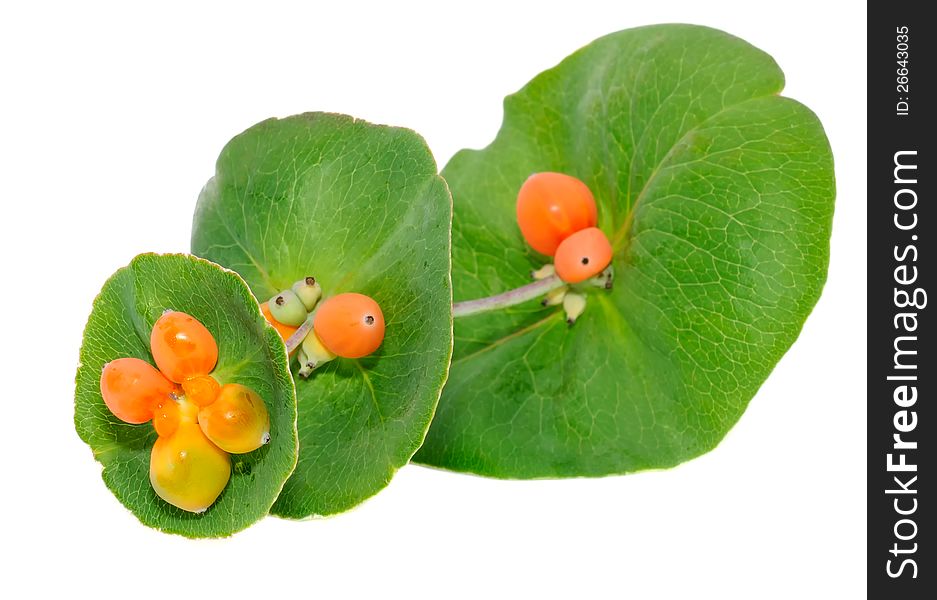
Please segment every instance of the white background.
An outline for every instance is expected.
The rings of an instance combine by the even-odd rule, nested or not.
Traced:
[[[7,598],[88,592],[99,598],[276,598],[290,592],[306,597],[405,597],[856,598],[865,590],[865,8],[818,2],[575,2],[563,4],[451,3],[306,6],[154,3],[150,8],[78,2],[0,8],[0,242],[2,246],[3,372],[0,596]],[[786,94],[812,107],[826,127],[835,155],[838,191],[829,282],[802,335],[754,399],[742,420],[714,452],[670,471],[588,480],[504,482],[408,466],[384,492],[352,512],[330,519],[295,523],[269,518],[227,540],[191,541],[145,528],[107,491],[90,451],[77,437],[72,423],[73,379],[81,333],[95,295],[108,275],[142,251],[187,251],[194,201],[225,141],[260,119],[312,110],[342,111],[371,121],[411,127],[424,135],[441,166],[458,148],[487,145],[501,123],[501,98],[592,39],[616,30],[657,22],[690,22],[722,28],[770,52],[787,74]]]

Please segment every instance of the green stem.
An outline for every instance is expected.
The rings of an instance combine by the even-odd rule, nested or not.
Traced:
[[[457,302],[453,304],[453,317],[458,318],[513,306],[545,295],[551,291],[567,285],[554,274],[545,278],[497,295],[468,301]]]

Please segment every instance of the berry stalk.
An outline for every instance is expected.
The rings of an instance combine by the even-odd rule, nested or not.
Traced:
[[[453,317],[457,318],[509,307],[541,297],[551,291],[567,285],[555,275],[551,275],[545,278],[497,295],[472,300],[453,303]]]
[[[307,317],[291,336],[285,340],[288,355],[291,355],[302,343],[305,338],[310,332],[312,330],[315,311],[309,313]]]

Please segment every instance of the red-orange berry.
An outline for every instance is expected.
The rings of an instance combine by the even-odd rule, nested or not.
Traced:
[[[145,423],[152,418],[154,407],[160,402],[168,398],[176,390],[176,386],[150,364],[138,358],[120,358],[106,364],[102,372],[100,386],[104,402],[113,414],[124,422],[135,424]]]
[[[595,226],[597,222],[597,210],[593,195],[587,186],[577,178],[560,173],[550,172],[532,174],[521,187],[518,194],[516,207],[518,224],[525,239],[536,251],[549,256],[553,256],[561,242],[575,232]]]
[[[215,339],[205,326],[192,316],[181,312],[166,312],[154,324],[151,335],[151,352],[158,368],[169,379],[179,384],[189,378],[210,373],[218,360],[218,349]]]
[[[612,258],[612,247],[606,235],[600,229],[593,227],[576,232],[562,242],[557,249],[554,260],[557,276],[566,283],[578,283],[597,275],[608,266]]]
[[[377,302],[365,295],[356,293],[342,293],[327,299],[318,308],[313,323],[314,331],[325,348],[336,355],[347,358],[359,358],[373,353],[380,345],[384,337],[385,325],[383,314]]]

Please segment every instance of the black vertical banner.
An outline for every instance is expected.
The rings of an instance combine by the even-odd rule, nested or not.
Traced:
[[[933,50],[937,24],[924,15],[933,8],[929,3],[907,3],[872,0],[869,6],[868,35],[868,513],[868,585],[871,598],[917,599],[937,597],[937,565],[933,564],[934,495],[923,490],[933,490],[937,416],[932,406],[937,396],[937,363],[933,350],[937,329],[929,292],[934,289],[936,266],[933,237],[937,234],[934,180],[937,176],[937,141],[933,113],[937,108],[932,79],[937,68]]]

